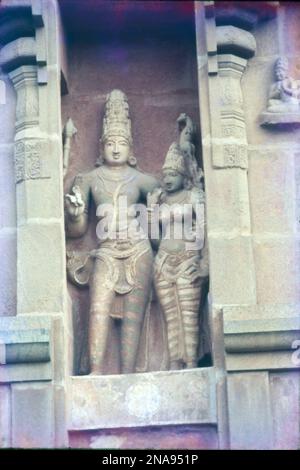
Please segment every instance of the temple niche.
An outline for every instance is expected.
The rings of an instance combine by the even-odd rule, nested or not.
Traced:
[[[137,168],[157,179],[157,185],[162,184],[162,167],[171,142],[177,140],[188,154],[189,136],[185,144],[183,128],[187,134],[192,131],[192,140],[194,165],[202,168],[195,28],[193,17],[193,5],[190,1],[175,8],[169,4],[145,3],[123,6],[118,2],[91,6],[93,12],[77,2],[70,9],[67,2],[62,2],[62,20],[66,38],[66,68],[62,79],[65,86],[65,93],[62,97],[62,120],[64,124],[71,118],[76,129],[72,134],[69,121],[68,159],[64,184],[66,193],[71,191],[75,176],[101,170],[101,160],[103,156],[103,120],[106,116],[106,97],[114,89],[121,89],[128,99],[133,154],[137,162]],[[150,279],[144,289],[149,291],[150,301],[147,306],[141,332],[132,335],[140,335],[139,346],[134,371],[143,372],[169,369],[169,359],[166,320],[155,289],[149,287]],[[68,284],[72,307],[74,342],[74,375],[87,375],[90,370],[89,349],[90,289],[80,281]],[[88,230],[82,238],[67,237],[67,264],[70,280],[75,268],[83,280],[88,274],[81,266],[88,255],[98,244],[96,233],[95,202],[89,200],[87,209],[88,215]],[[207,308],[208,280],[206,275],[199,297],[198,315],[201,323],[201,333],[197,328],[197,353],[193,361],[193,367],[211,365],[211,355],[208,331]],[[112,314],[103,367],[103,374],[120,374],[122,323],[122,316]],[[117,291],[116,303],[123,303],[122,295]],[[203,187],[203,174],[195,186]],[[92,271],[93,267],[86,264],[86,270]],[[186,116],[192,123],[185,122]]]
[[[300,358],[299,353],[300,258],[299,254],[300,176],[299,114],[300,92],[299,34],[300,10],[297,2],[245,2],[81,0],[0,0],[0,250],[2,258],[0,278],[0,447],[29,448],[160,449],[299,449]],[[158,223],[158,236],[151,239],[106,239],[99,245],[103,227],[118,227],[120,233],[130,225],[134,234],[140,220],[130,206],[122,210],[123,196]],[[189,218],[191,231],[180,232],[184,215]],[[103,217],[101,203],[109,204],[109,218]],[[168,230],[182,234],[177,238],[160,236]],[[194,210],[186,213],[186,203]]]

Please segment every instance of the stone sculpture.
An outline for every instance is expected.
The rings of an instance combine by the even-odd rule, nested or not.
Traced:
[[[180,148],[184,156],[187,163],[187,169],[189,172],[191,181],[193,185],[203,187],[203,177],[204,175],[202,169],[199,168],[196,158],[196,151],[194,142],[195,132],[195,127],[193,123],[191,118],[185,113],[181,113],[177,120],[178,127],[179,133],[179,142]]]
[[[95,375],[102,375],[109,331],[114,319],[121,320],[120,349],[120,373],[130,373],[135,372],[136,359],[145,311],[150,297],[153,257],[151,246],[147,237],[143,237],[142,232],[129,230],[138,224],[133,204],[146,202],[147,194],[159,186],[158,180],[136,168],[136,160],[132,153],[131,122],[126,94],[119,90],[114,90],[107,95],[102,138],[103,156],[100,166],[90,172],[76,176],[71,191],[65,197],[67,233],[69,237],[82,237],[87,230],[89,202],[92,197],[97,208],[97,234],[100,245],[86,257],[82,263],[74,258],[69,259],[69,278],[78,279],[77,273],[86,266],[87,260],[93,260],[89,282],[90,292],[90,310],[88,339],[90,366],[90,374]],[[87,281],[88,277],[83,275],[79,284]]]
[[[153,213],[155,204],[159,204],[159,218],[162,228],[161,239],[154,266],[154,278],[157,295],[166,319],[167,329],[170,370],[197,367],[199,336],[199,312],[201,293],[203,282],[208,276],[208,264],[207,247],[204,241],[204,191],[200,188],[192,185],[191,172],[189,165],[190,160],[186,159],[180,145],[174,142],[170,147],[163,166],[163,178],[164,190],[155,190],[148,198],[149,211]],[[189,230],[183,226],[188,211],[191,211],[192,223]],[[196,214],[198,218],[197,226],[199,233],[195,231]]]
[[[300,81],[294,79],[289,75],[288,66],[288,60],[284,57],[280,57],[275,64],[275,70],[276,82],[271,86],[269,96],[266,113],[265,111],[261,117],[261,125],[300,123]]]

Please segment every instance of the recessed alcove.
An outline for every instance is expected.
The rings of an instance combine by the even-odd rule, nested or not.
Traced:
[[[166,153],[171,143],[178,139],[177,118],[183,112],[187,113],[193,120],[197,128],[197,157],[201,164],[197,63],[194,8],[193,2],[90,2],[84,2],[64,0],[60,2],[66,49],[63,68],[62,87],[62,118],[63,124],[71,117],[78,131],[73,141],[69,166],[65,182],[65,191],[68,191],[76,175],[93,169],[99,156],[106,94],[116,88],[125,92],[128,98],[132,127],[134,152],[140,168],[159,177]],[[151,312],[141,340],[137,370],[144,371],[167,370],[167,355],[163,318],[153,293]],[[87,337],[89,298],[87,289],[79,289],[69,284],[72,305],[74,340],[74,375],[84,375],[88,374]],[[95,221],[93,217],[96,208],[91,208],[88,234],[81,239],[68,241],[67,250],[88,251],[96,246]],[[110,339],[107,354],[107,373],[119,373],[118,342],[119,326],[116,320]],[[202,356],[200,365],[210,365],[210,356]]]

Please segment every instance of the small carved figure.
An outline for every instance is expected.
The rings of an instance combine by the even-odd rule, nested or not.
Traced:
[[[300,95],[300,84],[299,80],[295,80],[289,76],[288,65],[288,61],[285,57],[277,59],[275,66],[276,83],[271,86],[267,108],[267,112],[274,113],[299,113],[300,111],[299,103]]]
[[[199,335],[199,311],[201,292],[203,282],[208,276],[208,261],[207,248],[204,235],[204,192],[199,188],[191,187],[191,178],[186,159],[180,145],[173,143],[169,148],[163,168],[163,175],[164,191],[156,191],[147,197],[150,213],[154,204],[160,204],[159,215],[162,231],[161,239],[154,266],[154,278],[157,295],[166,319],[167,329],[170,369],[192,368],[197,366]],[[202,227],[202,236],[195,234],[196,214],[203,219],[197,223]],[[192,226],[190,231],[183,226],[189,211],[192,216]],[[197,238],[198,245],[194,245]]]
[[[160,185],[155,178],[142,172],[136,168],[136,160],[132,153],[131,122],[129,116],[127,97],[121,90],[113,90],[107,96],[102,138],[103,150],[103,160],[101,165],[89,172],[76,177],[71,190],[71,194],[67,194],[65,200],[67,234],[71,237],[80,237],[87,231],[89,202],[92,198],[97,208],[98,225],[103,222],[104,236],[99,238],[99,247],[91,252],[89,257],[94,261],[89,283],[90,289],[90,309],[88,342],[91,375],[103,374],[103,369],[108,336],[113,319],[119,319],[121,323],[120,348],[120,373],[130,373],[135,372],[136,359],[145,311],[149,300],[151,287],[153,256],[151,246],[147,237],[136,238],[136,231],[132,237],[129,228],[137,219],[135,211],[131,209],[132,205],[140,202],[145,203],[147,194]],[[83,285],[89,277],[80,261],[69,255],[68,268],[70,278]],[[126,200],[128,211],[124,212],[121,221],[118,216],[123,207],[118,204],[123,196]],[[105,204],[110,204],[112,214],[108,219],[100,209]]]
[[[70,156],[71,144],[72,139],[77,132],[77,130],[71,118],[69,118],[64,128],[63,135],[64,139],[63,154],[63,161],[64,177],[66,174],[68,169]]]
[[[259,121],[262,126],[276,126],[282,129],[289,129],[291,124],[296,127],[300,126],[300,81],[296,80],[289,76],[288,67],[288,61],[285,57],[277,59],[275,66],[275,70],[276,82],[271,87],[267,106],[267,110],[262,113]]]
[[[196,158],[195,146],[194,142],[195,134],[195,127],[191,118],[185,113],[181,113],[177,120],[179,133],[179,142],[180,148],[187,162],[187,168],[190,173],[190,177],[193,185],[197,186],[198,184],[203,190],[203,179],[204,175],[202,170],[198,166]]]

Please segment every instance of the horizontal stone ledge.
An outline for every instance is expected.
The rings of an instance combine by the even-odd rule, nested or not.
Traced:
[[[20,315],[12,317],[0,317],[0,330],[5,334],[14,335],[18,335],[18,331],[23,331],[25,335],[25,333],[32,335],[31,331],[38,331],[38,335],[35,339],[43,339],[47,337],[42,335],[47,335],[46,331],[50,329],[52,317],[48,314],[44,315],[41,311],[41,314],[36,313],[36,315]],[[18,336],[16,336],[15,339],[16,341]]]
[[[30,382],[51,381],[53,374],[51,361],[46,363],[32,363],[12,364],[0,365],[0,384],[22,382]]]
[[[36,65],[36,55],[37,53],[36,42],[34,38],[26,37],[24,38],[20,38],[4,46],[0,51],[0,65],[5,72],[10,72],[21,66],[28,65]]]
[[[0,364],[12,364],[23,363],[46,362],[50,361],[50,346],[48,341],[46,342],[38,342],[32,343],[30,342],[26,343],[8,344],[4,345],[4,352],[0,358]],[[1,338],[0,343],[1,345]]]
[[[292,346],[298,339],[300,344],[300,328],[288,331],[284,331],[252,332],[237,333],[225,334],[225,338],[224,340],[226,352],[231,353],[257,352],[274,351],[284,351],[291,350],[292,354]]]
[[[280,130],[291,131],[300,127],[300,113],[295,112],[293,113],[281,113],[263,112],[259,118],[259,124],[265,128],[272,127],[276,128],[279,132]]]
[[[300,318],[299,314],[300,310],[300,304],[259,304],[251,305],[247,304],[243,305],[213,305],[214,308],[223,310],[224,324],[224,329],[225,333],[252,331],[279,331],[284,330],[284,325],[286,326],[286,330],[292,329],[290,325],[294,325],[293,329],[300,327]],[[278,328],[274,328],[277,323]]]
[[[226,365],[226,369],[228,372],[239,371],[246,371],[273,370],[300,370],[299,352],[295,350],[289,350],[291,351],[260,352],[256,353],[252,352],[244,353],[227,353],[225,359]]]
[[[68,427],[69,431],[100,429],[127,428],[135,427],[192,424],[217,424],[216,407],[216,381],[214,368],[204,368],[178,371],[161,372],[108,376],[92,376],[72,377],[70,386],[71,418]]]
[[[50,340],[51,324],[49,320],[42,322],[37,322],[33,325],[32,323],[18,317],[8,317],[6,318],[0,318],[0,364],[4,365],[7,364],[30,363],[37,362],[46,362],[50,361]]]

